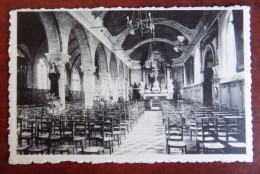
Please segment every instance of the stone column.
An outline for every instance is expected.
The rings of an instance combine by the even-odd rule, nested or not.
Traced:
[[[187,85],[186,80],[186,68],[184,64],[183,66],[183,75],[184,87],[188,86]]]
[[[60,106],[60,108],[65,109],[65,84],[65,64],[69,61],[70,57],[70,56],[61,52],[58,52],[54,53],[46,53],[47,60],[52,63],[55,63],[60,74],[60,77],[58,82],[59,88]]]
[[[174,88],[173,90],[174,87],[172,83],[173,83],[173,79],[169,76],[171,76],[170,73],[169,68],[167,68],[166,76],[167,84],[167,89],[169,94],[172,94],[174,93]],[[173,95],[169,95],[171,96]]]
[[[84,75],[83,74],[84,82],[84,86],[85,102],[85,108],[91,108],[93,106],[94,94],[95,85],[94,74],[96,67],[94,66],[90,63],[87,63],[81,66],[80,67]]]
[[[113,100],[115,103],[118,99],[118,78],[116,77],[112,77],[112,81],[113,93]]]
[[[101,85],[102,91],[101,93],[105,100],[109,100],[109,76],[108,72],[100,72],[99,74],[101,81]]]
[[[125,101],[129,101],[129,81],[128,80],[124,80],[125,92],[125,99],[124,97]]]
[[[142,81],[145,85],[146,83],[146,75],[145,77],[146,73],[146,69],[142,69]]]

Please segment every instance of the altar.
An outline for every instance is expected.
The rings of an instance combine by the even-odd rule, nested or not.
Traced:
[[[141,82],[140,83],[140,87],[139,85],[140,90],[139,92],[143,99],[148,100],[154,99],[155,100],[172,99],[174,91],[173,80],[171,76],[170,66],[164,59],[161,54],[158,50],[153,50],[149,55],[148,59],[146,60],[144,65],[142,68],[142,77],[143,81]],[[149,49],[152,50],[152,48]]]
[[[170,94],[166,93],[160,93],[156,94],[152,93],[148,93],[143,95],[144,99],[149,100],[157,98],[161,99],[159,100],[166,99],[172,99],[172,95],[171,97]]]

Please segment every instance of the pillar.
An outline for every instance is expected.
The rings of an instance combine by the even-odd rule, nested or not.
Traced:
[[[83,74],[84,86],[85,103],[85,108],[90,108],[92,107],[94,103],[93,104],[94,98],[94,93],[95,85],[94,74],[96,67],[94,66],[90,63],[86,63],[80,67],[84,75]]]
[[[115,103],[118,99],[118,78],[116,77],[112,77],[112,82],[113,86],[112,84],[113,90],[113,100]]]
[[[99,74],[101,81],[101,85],[102,91],[101,93],[105,100],[109,100],[109,76],[108,72],[100,72]]]
[[[125,92],[125,99],[124,97],[125,101],[129,101],[129,82],[126,78],[126,80],[124,80]]]
[[[47,60],[52,63],[55,63],[60,74],[60,77],[58,82],[60,102],[60,108],[65,109],[65,84],[65,64],[69,61],[70,57],[70,56],[61,52],[57,52],[55,53],[46,53]]]
[[[172,93],[173,93],[173,88],[172,90],[173,86],[173,85],[169,83],[173,83],[172,82],[170,78],[170,74],[169,69],[168,67],[166,70],[166,77],[167,89],[169,94]]]

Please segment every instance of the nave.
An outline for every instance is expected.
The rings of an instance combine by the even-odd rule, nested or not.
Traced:
[[[166,152],[166,140],[165,131],[162,118],[162,114],[161,111],[145,111],[143,116],[140,119],[137,124],[125,139],[120,147],[115,149],[115,155],[132,155],[153,154],[165,154]]]
[[[76,106],[67,108],[66,113],[62,113],[51,115],[43,112],[45,108],[37,107],[20,107],[18,115],[18,141],[17,152],[21,154],[99,154],[128,155],[151,154],[191,154],[218,153],[222,154],[229,153],[245,153],[245,145],[243,137],[244,121],[244,116],[235,113],[220,111],[216,109],[208,107],[181,103],[174,106],[170,101],[161,101],[159,110],[144,110],[144,102],[135,102],[125,103],[121,105],[116,105],[105,108],[96,108],[96,110],[81,110],[81,106]]]
[[[246,73],[243,35],[244,31],[243,22],[244,10],[176,10],[172,9],[158,10],[104,10],[98,11],[89,9],[80,11],[39,11],[25,12],[21,11],[17,13],[17,71],[16,112],[15,118],[16,124],[17,154],[78,154],[93,155],[156,154],[246,154],[246,120],[250,119],[250,115],[246,114],[246,95],[249,89],[245,77]]]

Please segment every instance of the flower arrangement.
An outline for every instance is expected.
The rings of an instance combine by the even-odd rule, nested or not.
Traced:
[[[51,109],[53,114],[54,112],[54,110],[58,107],[59,103],[59,99],[56,95],[55,97],[55,93],[49,93],[47,94],[46,95],[47,103],[47,107],[48,107],[50,111]]]

